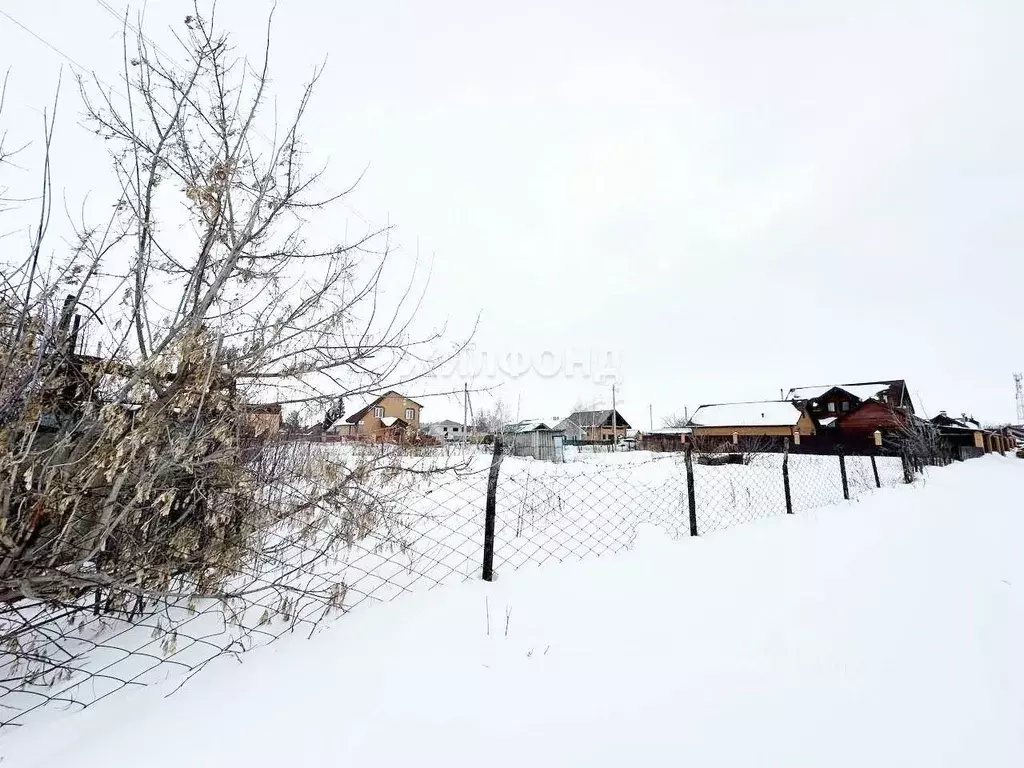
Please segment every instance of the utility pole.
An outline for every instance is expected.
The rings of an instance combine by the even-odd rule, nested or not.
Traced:
[[[650,427],[650,431],[653,432],[653,405],[649,403],[649,415]]]
[[[468,383],[464,383],[464,403],[463,426],[463,440],[464,445],[468,442],[467,427],[468,405]]]
[[[614,384],[612,386],[612,427],[613,431],[612,438],[613,450],[617,443],[617,423],[616,400],[616,388]]]

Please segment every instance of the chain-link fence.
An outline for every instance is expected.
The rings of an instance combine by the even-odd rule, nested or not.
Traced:
[[[373,602],[385,602],[407,592],[525,567],[610,554],[629,549],[642,526],[655,525],[674,537],[705,534],[763,518],[825,506],[908,481],[916,468],[900,457],[763,454],[643,453],[574,454],[561,464],[455,449],[375,456],[399,449],[300,443],[278,448],[273,460],[303,468],[301,473],[281,472],[280,493],[318,499],[316,509],[254,530],[232,567],[231,576],[214,591],[172,575],[161,592],[112,590],[99,583],[57,602],[24,600],[0,605],[0,726],[7,730],[58,709],[84,707],[128,687],[185,680],[216,657],[241,653],[289,633],[310,634],[326,620]],[[355,466],[368,468],[346,484],[320,496],[310,493],[310,480]]]

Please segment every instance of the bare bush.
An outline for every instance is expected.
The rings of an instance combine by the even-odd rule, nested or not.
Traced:
[[[81,671],[68,635],[83,616],[131,619],[180,602],[224,601],[238,617],[253,603],[264,611],[259,623],[293,615],[302,600],[326,611],[343,606],[346,584],[315,576],[318,562],[373,532],[381,546],[402,547],[401,494],[432,471],[433,463],[412,461],[395,445],[361,453],[317,452],[270,440],[255,427],[251,404],[270,399],[307,412],[336,413],[347,399],[411,384],[457,355],[460,345],[444,350],[440,330],[414,336],[412,324],[423,297],[412,277],[390,304],[382,295],[390,249],[387,231],[371,231],[351,242],[314,242],[315,226],[342,196],[317,194],[323,172],[310,168],[301,130],[320,71],[314,73],[287,124],[269,120],[269,35],[260,61],[238,59],[228,41],[197,9],[179,32],[182,66],[154,50],[142,34],[124,40],[126,102],[93,82],[79,82],[87,119],[107,146],[120,193],[101,226],[80,222],[71,253],[47,262],[42,252],[52,197],[48,151],[42,172],[39,217],[24,259],[5,264],[0,299],[0,628],[2,683],[9,692]],[[56,125],[51,114],[43,138],[47,151]],[[84,355],[86,335],[103,352]]]
[[[757,463],[760,457],[766,453],[778,452],[782,448],[775,438],[764,436],[740,436],[735,444],[730,436],[704,435],[687,436],[688,441],[692,444],[698,463],[727,463],[729,456],[738,457],[732,461],[746,465]]]

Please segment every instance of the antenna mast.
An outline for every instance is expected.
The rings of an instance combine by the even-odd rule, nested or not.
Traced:
[[[1016,397],[1017,413],[1017,420],[1018,424],[1024,424],[1024,374],[1019,373],[1015,373],[1014,377]]]

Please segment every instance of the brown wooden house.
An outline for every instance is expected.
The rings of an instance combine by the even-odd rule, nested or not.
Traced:
[[[787,399],[804,406],[809,414],[825,426],[830,426],[829,419],[834,419],[856,410],[862,403],[873,401],[910,414],[914,414],[914,409],[905,380],[881,381],[793,388],[789,392]]]
[[[575,441],[598,442],[610,442],[623,439],[632,427],[617,410],[607,410],[575,412],[558,424],[555,429],[565,433],[567,439]]]
[[[879,381],[792,388],[786,398],[805,408],[821,427],[821,436],[836,444],[851,448],[868,448],[874,445],[875,431],[881,432],[884,439],[892,439],[896,434],[904,434],[915,418],[914,409],[905,380],[883,380]]]
[[[862,402],[851,410],[837,418],[835,425],[845,440],[873,439],[874,432],[878,430],[885,434],[896,433],[906,430],[911,422],[912,414],[876,400],[868,400]]]

